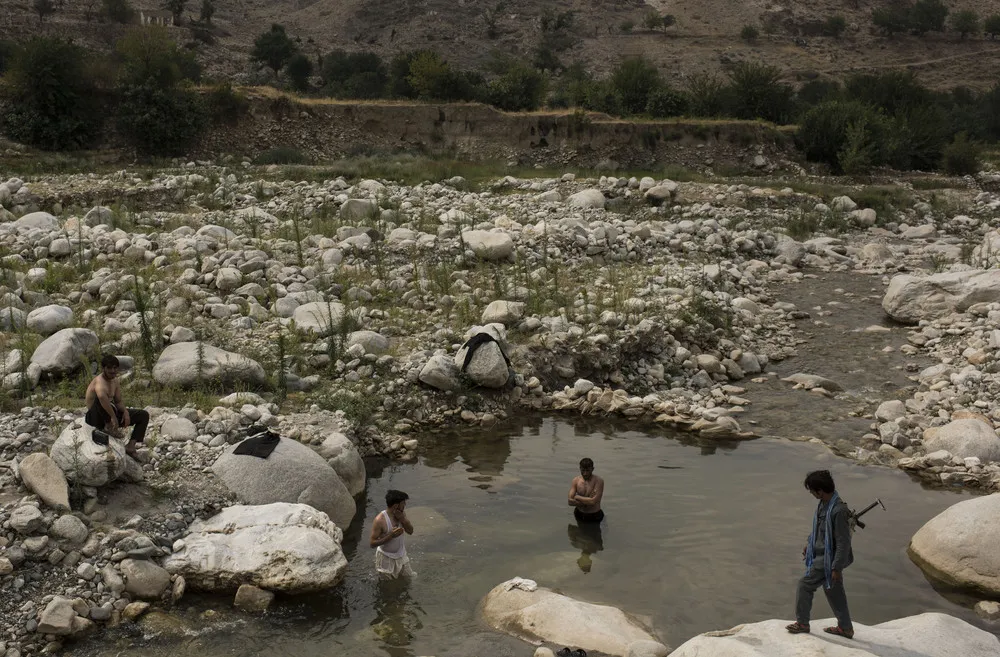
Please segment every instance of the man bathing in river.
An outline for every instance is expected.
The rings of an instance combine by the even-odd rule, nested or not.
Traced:
[[[397,490],[389,490],[386,494],[386,509],[378,514],[373,524],[370,540],[370,547],[376,549],[375,566],[380,579],[396,579],[401,575],[412,578],[415,574],[411,569],[405,546],[403,533],[413,535],[413,526],[404,514],[408,494]]]
[[[108,430],[118,438],[123,438],[121,430],[134,426],[130,439],[126,446],[126,453],[134,458],[137,451],[137,445],[143,442],[150,416],[145,410],[139,409],[125,408],[122,399],[122,393],[118,377],[120,364],[118,358],[110,354],[104,356],[101,361],[102,371],[90,383],[85,394],[85,404],[87,408],[85,419],[86,423],[99,430]]]
[[[832,476],[828,470],[809,472],[804,483],[806,488],[819,502],[813,521],[811,534],[803,553],[806,563],[806,572],[799,582],[796,597],[796,622],[785,628],[792,634],[810,632],[809,622],[814,592],[821,585],[838,622],[837,626],[824,628],[825,632],[850,639],[854,634],[844,587],[843,570],[854,562],[851,543],[850,512],[845,502],[838,496]]]
[[[601,502],[604,490],[604,482],[602,478],[593,474],[594,464],[590,458],[583,458],[580,462],[580,475],[573,479],[568,496],[568,505],[575,507],[574,515],[578,522],[585,523],[599,523],[604,519],[604,514],[601,508]]]

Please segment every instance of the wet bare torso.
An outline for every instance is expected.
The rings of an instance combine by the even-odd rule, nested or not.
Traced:
[[[585,480],[581,474],[573,479],[576,494],[588,498],[593,497],[597,490],[599,485],[603,485],[603,481],[598,475],[591,475],[589,480]],[[581,512],[588,513],[595,513],[601,510],[600,500],[591,505],[578,505],[577,507]]]

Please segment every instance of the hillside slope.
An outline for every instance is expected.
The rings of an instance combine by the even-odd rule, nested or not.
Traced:
[[[1000,43],[981,36],[962,40],[955,33],[887,38],[874,34],[870,13],[882,0],[796,0],[671,0],[293,0],[217,0],[214,22],[220,34],[215,44],[197,46],[210,75],[251,83],[255,79],[247,58],[255,36],[277,21],[302,41],[303,50],[315,56],[335,48],[373,50],[385,56],[420,48],[436,49],[460,67],[480,67],[497,53],[529,57],[542,39],[542,12],[574,12],[567,34],[573,46],[557,54],[562,63],[580,61],[596,72],[608,71],[623,55],[642,53],[658,64],[666,77],[677,82],[696,72],[722,70],[729,61],[755,59],[779,66],[793,82],[820,76],[837,77],[848,71],[870,68],[904,67],[915,71],[930,87],[945,88],[961,84],[983,89],[1000,79]],[[66,0],[66,6],[42,25],[30,10],[30,0],[4,0],[10,10],[0,15],[0,38],[20,38],[39,33],[69,35],[92,48],[108,48],[123,27],[84,21],[85,6],[93,0]],[[841,38],[808,36],[817,23],[833,15],[844,15],[849,27]],[[642,26],[644,16],[653,9],[676,16],[676,26],[651,32]],[[969,0],[951,9],[971,8],[983,15],[1000,12],[1000,6],[990,0]],[[752,45],[739,40],[739,31],[749,23],[761,28],[761,37]],[[136,8],[157,9],[161,3],[151,0],[134,0]],[[172,28],[180,42],[192,41],[188,28]],[[200,0],[189,0],[188,16],[195,19]],[[621,28],[626,21],[635,24],[630,33]]]

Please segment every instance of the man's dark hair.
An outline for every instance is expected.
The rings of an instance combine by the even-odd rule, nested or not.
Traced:
[[[582,458],[578,466],[582,469],[586,469],[593,470],[594,466],[593,460],[589,458]]]
[[[116,367],[120,367],[120,363],[118,358],[111,354],[105,354],[101,360],[101,368]]]
[[[409,495],[404,492],[397,490],[388,490],[385,497],[387,507],[391,507],[397,504],[405,501],[409,499]]]
[[[811,491],[826,493],[832,493],[836,490],[834,481],[831,474],[828,470],[819,470],[808,473],[804,482],[804,487]]]

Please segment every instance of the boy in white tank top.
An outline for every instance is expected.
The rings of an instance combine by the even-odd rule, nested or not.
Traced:
[[[413,526],[404,514],[408,494],[397,490],[389,490],[386,494],[386,509],[377,515],[373,524],[369,547],[376,549],[375,566],[378,576],[383,579],[395,579],[402,575],[408,577],[416,576],[409,564],[409,559],[406,552],[403,533],[413,535]]]

